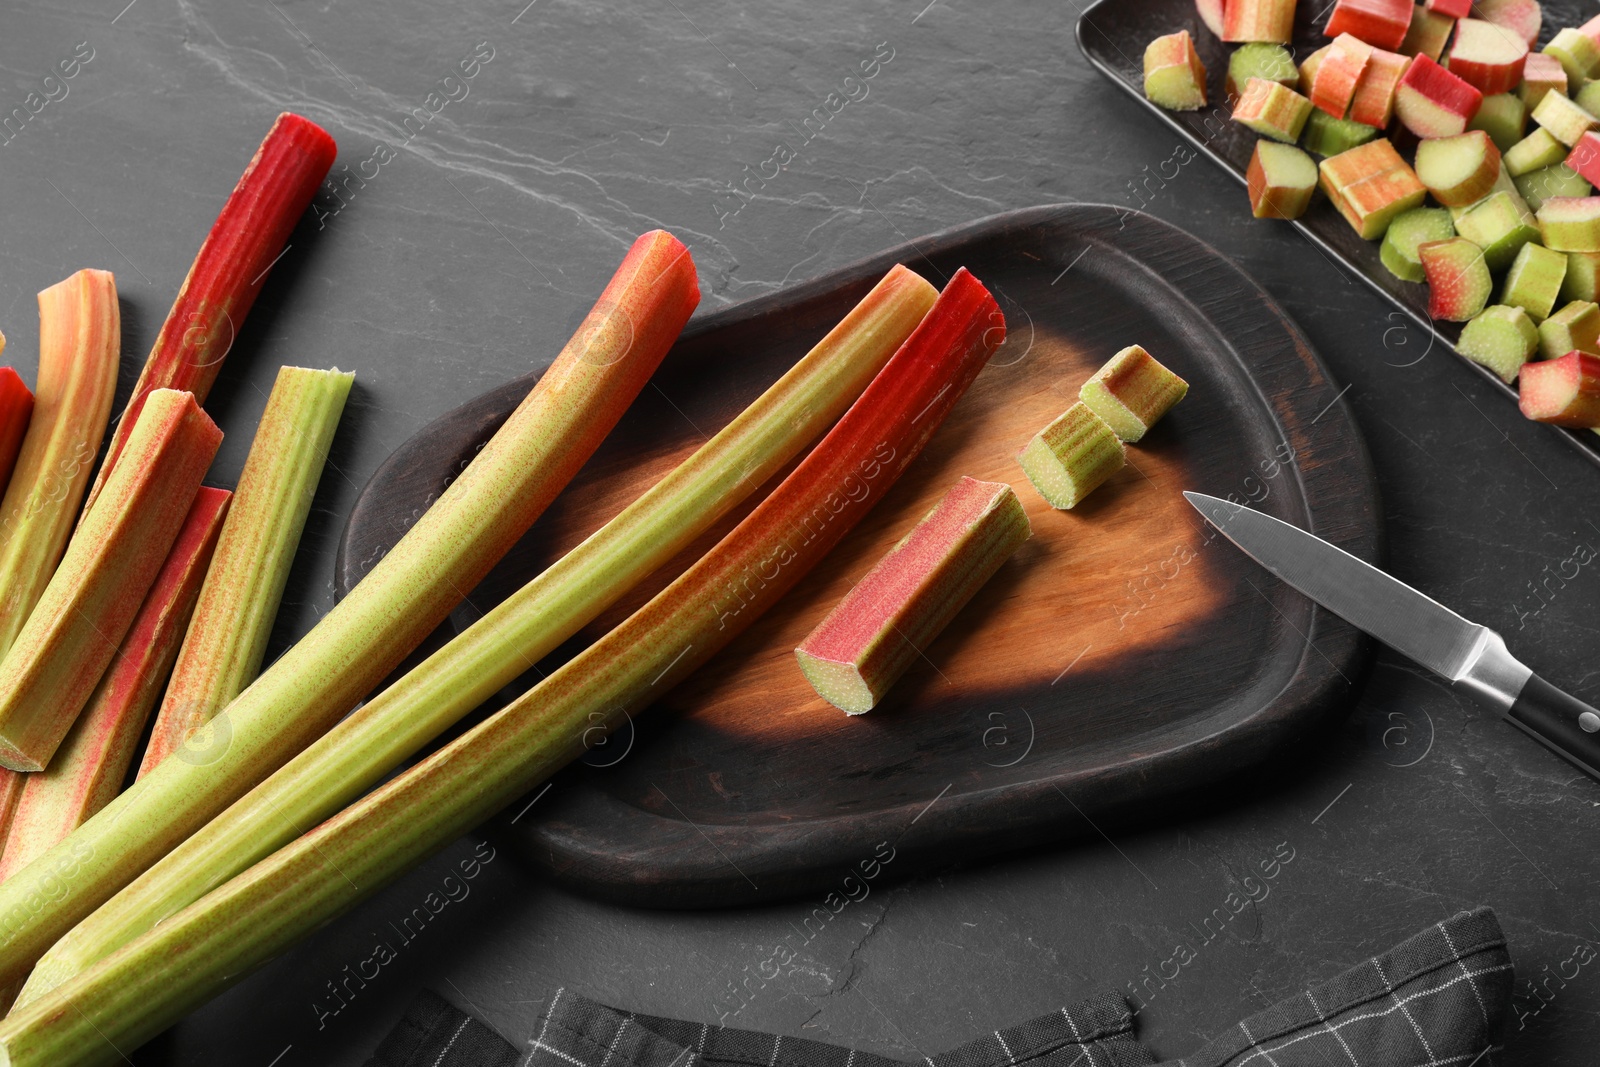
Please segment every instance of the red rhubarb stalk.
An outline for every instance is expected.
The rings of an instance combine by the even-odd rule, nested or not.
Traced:
[[[0,1024],[0,1047],[12,1067],[107,1063],[116,1048],[134,1047],[471,828],[584,751],[583,738],[601,720],[612,725],[656,700],[754,622],[876,504],[916,455],[1005,335],[999,309],[982,285],[959,270],[919,328],[834,428],[761,505],[686,572],[624,622],[510,705],[406,772],[69,981],[15,1010]]]
[[[61,562],[0,667],[0,764],[19,771],[42,771],[93,692],[169,554],[223,436],[188,393],[160,389],[151,395],[129,437],[126,453],[131,461],[116,473],[75,534]]]
[[[38,294],[40,314],[40,360],[34,409],[0,511],[0,659],[12,646],[63,554],[110,414],[120,350],[120,318],[113,275],[105,271],[83,270]]]
[[[337,150],[333,138],[318,125],[294,113],[280,114],[244,171],[201,246],[158,335],[115,432],[88,501],[93,503],[126,445],[128,435],[151,391],[164,388],[189,391],[202,405],[271,267],[285,251],[285,243],[332,165]]]
[[[524,401],[441,496],[347,596],[209,724],[217,745],[191,759],[169,759],[0,887],[0,988],[25,976],[36,959],[83,917],[322,734],[367,695],[433,630],[521,536],[600,444],[664,357],[699,299],[694,264],[685,246],[663,231],[651,231],[637,240],[586,320]],[[62,865],[71,866],[73,878],[60,876]]]
[[[1,882],[63,838],[117,795],[136,750],[141,732],[169,674],[214,550],[231,494],[223,489],[200,487],[174,545],[114,659],[46,771],[21,776],[25,782],[0,861]]]
[[[34,396],[13,367],[0,368],[0,493],[8,484],[22,445],[34,406]],[[0,352],[4,347],[4,337],[0,334]]]

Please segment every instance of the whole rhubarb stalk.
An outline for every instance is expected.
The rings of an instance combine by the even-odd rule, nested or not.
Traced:
[[[141,732],[167,678],[211,559],[231,494],[225,490],[201,486],[173,546],[110,667],[45,771],[21,776],[25,781],[0,862],[0,881],[4,881],[64,837],[113,798],[120,789],[137,747]]]
[[[165,761],[58,844],[0,886],[0,988],[25,976],[38,957],[79,920],[314,740],[359,702],[436,626],[522,535],[610,431],[667,352],[699,299],[695,271],[688,249],[664,231],[652,231],[636,241],[590,315],[526,399],[441,496],[339,604],[211,721],[216,747]]]
[[[34,396],[13,367],[0,368],[0,492],[4,492],[16,463],[34,406]],[[0,334],[0,352],[4,347],[4,337]]]
[[[129,462],[117,471],[74,535],[61,562],[0,667],[0,764],[19,771],[42,771],[99,682],[169,554],[223,436],[189,393],[160,389],[149,396],[125,448]]]
[[[138,772],[141,778],[178,747],[191,730],[207,722],[242,691],[258,674],[289,572],[354,374],[285,366],[279,372],[253,440],[216,551],[175,664]]]
[[[253,156],[205,238],[158,335],[120,421],[88,499],[92,504],[125,448],[128,435],[151,391],[164,388],[189,391],[203,404],[242,323],[290,235],[333,163],[337,147],[329,134],[313,122],[293,113],[280,114]]]
[[[83,270],[38,294],[40,314],[40,359],[34,408],[0,511],[0,659],[12,646],[63,554],[110,414],[120,353],[120,318],[113,275],[105,271]]]
[[[782,468],[840,416],[915,329],[937,297],[936,289],[903,266],[896,266],[813,350],[720,432],[616,517],[423,663],[357,710],[276,773],[184,842],[59,940],[30,974],[22,997],[29,1000],[97,961],[356,799],[427,742],[510,682],[696,538]]]
[[[839,422],[772,494],[692,567],[619,626],[500,712],[348,808],[76,977],[11,1012],[0,1025],[0,1049],[11,1067],[108,1063],[151,1036],[496,811],[583,751],[583,739],[599,717],[611,725],[660,697],[750,625],[802,576],[883,496],[935,430],[1004,336],[1003,320],[993,299],[970,274],[958,270],[923,323]]]

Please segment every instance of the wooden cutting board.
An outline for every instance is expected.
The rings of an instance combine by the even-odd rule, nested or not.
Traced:
[[[807,350],[896,261],[940,284],[963,264],[994,291],[1008,319],[1009,337],[922,455],[861,525],[774,610],[667,698],[592,747],[584,761],[501,816],[503,832],[564,881],[613,900],[676,906],[738,903],[836,886],[845,874],[890,855],[896,873],[1171,816],[1189,802],[1236,790],[1269,762],[1297,759],[1348,707],[1371,652],[1365,637],[1277,581],[1212,532],[1179,494],[1188,488],[1249,503],[1375,562],[1379,544],[1375,487],[1361,438],[1329,377],[1297,328],[1260,288],[1208,246],[1153,217],[1116,207],[1071,205],[1013,211],[904,245],[801,285],[695,319],[618,429],[570,487],[444,629],[454,632],[598,526],[726,422]],[[962,474],[1012,483],[1026,507],[1035,533],[872,713],[851,719],[816,697],[798,670],[791,651],[823,614]],[[1192,383],[1188,397],[1136,447],[1128,467],[1072,512],[1052,511],[1029,486],[1013,458],[1030,436],[1073,402],[1080,383],[1120,347],[1138,342]],[[537,371],[484,395],[421,430],[378,470],[354,507],[341,544],[336,585],[346,592],[441,490],[537,380]],[[651,595],[711,542],[711,536],[540,666],[546,672]]]

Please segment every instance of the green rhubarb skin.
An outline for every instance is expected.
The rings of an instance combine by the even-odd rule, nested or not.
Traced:
[[[1541,359],[1556,359],[1575,349],[1594,354],[1600,353],[1600,305],[1590,301],[1575,300],[1537,326]]]
[[[1448,239],[1456,235],[1456,227],[1452,224],[1449,212],[1439,208],[1414,208],[1397,216],[1386,231],[1380,249],[1380,259],[1389,271],[1405,281],[1422,282],[1425,276],[1417,250],[1422,243]]]
[[[26,1002],[87,967],[353,801],[418,749],[528,669],[693,541],[782,468],[841,415],[916,328],[938,297],[933,285],[898,264],[809,353],[726,427],[616,517],[423,663],[348,717],[261,785],[205,826],[69,932],[39,961],[21,996]]]
[[[661,230],[638,238],[589,316],[530,394],[454,482],[343,600],[211,721],[216,747],[165,761],[54,847],[0,886],[0,988],[23,979],[38,957],[88,913],[321,735],[371,691],[437,625],[522,535],[604,438],[659,364],[699,300],[694,265],[685,246]]]
[[[1598,120],[1569,98],[1555,93],[1547,93],[1532,111],[1532,119],[1546,130],[1557,140],[1569,148],[1577,143],[1584,133],[1600,124]]]
[[[172,667],[185,628],[200,591],[231,496],[230,491],[201,486],[176,541],[108,670],[45,771],[27,775],[0,863],[1,882],[55,844],[112,799],[121,788],[149,714],[153,710]]]
[[[10,649],[64,553],[111,411],[120,351],[120,317],[113,275],[107,271],[83,270],[38,294],[40,318],[40,356],[35,401],[30,422],[0,508],[0,658]]]
[[[1512,194],[1499,190],[1455,218],[1455,232],[1481,248],[1485,263],[1491,271],[1500,271],[1509,267],[1523,247],[1531,242],[1539,242],[1542,235],[1531,214],[1525,212]]]
[[[1121,350],[1080,387],[1079,399],[1105,421],[1124,442],[1135,443],[1186,394],[1188,386],[1185,380],[1168,369],[1137,344]]]
[[[1537,129],[1505,151],[1502,161],[1510,175],[1514,178],[1565,161],[1571,150],[1543,127]]]
[[[1600,302],[1600,253],[1567,251],[1568,269],[1563,280],[1560,299],[1564,301],[1579,301]]]
[[[123,450],[129,462],[118,466],[73,536],[65,555],[0,667],[0,762],[16,771],[43,770],[102,677],[168,555],[223,436],[187,392],[156,390],[149,395]]]
[[[1484,98],[1473,118],[1469,121],[1468,130],[1481,130],[1488,134],[1498,149],[1505,153],[1522,139],[1527,117],[1528,107],[1522,99],[1508,93],[1492,95]]]
[[[1302,144],[1309,152],[1326,157],[1337,155],[1368,142],[1377,137],[1380,131],[1373,127],[1346,119],[1336,118],[1321,110],[1314,108],[1309,115],[1302,132]]]
[[[1018,462],[1031,484],[1052,507],[1068,511],[1126,463],[1125,447],[1113,428],[1080,400],[1033,437],[1018,456]]]
[[[1571,198],[1588,196],[1592,189],[1587,180],[1561,162],[1517,176],[1513,179],[1517,189],[1533,210],[1537,211],[1547,200],[1558,197]]]
[[[803,675],[823,699],[852,715],[870,711],[962,608],[1031,534],[1026,512],[1009,485],[964,478],[851,589],[795,650]]]
[[[0,1024],[0,1046],[10,1067],[87,1065],[119,1062],[119,1049],[138,1045],[517,798],[584,751],[584,736],[656,701],[750,625],[804,575],[885,493],[911,462],[1004,337],[1004,320],[988,292],[962,268],[917,330],[828,435],[753,512],[687,571],[625,621],[521,697],[454,741],[66,983],[11,1012]]]
[[[1563,252],[1600,252],[1600,196],[1576,198],[1554,197],[1546,200],[1536,214],[1547,248]]]
[[[1500,303],[1523,308],[1537,324],[1549,315],[1558,297],[1566,269],[1566,257],[1561,253],[1530,242],[1522,247],[1506,276]]]
[[[1534,323],[1521,307],[1494,305],[1487,308],[1465,324],[1456,345],[1456,352],[1488,368],[1508,384],[1515,380],[1520,370],[1537,348],[1539,336]]]
[[[257,676],[293,561],[334,434],[354,380],[354,373],[284,366],[280,368],[253,440],[215,554],[179,652],[138,772],[141,778],[180,747],[191,730],[207,723]],[[214,739],[202,735],[196,740],[203,745]]]

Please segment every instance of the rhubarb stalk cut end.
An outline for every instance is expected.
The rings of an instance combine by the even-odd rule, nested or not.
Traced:
[[[1019,464],[1032,485],[1053,508],[1069,510],[1126,464],[1125,446],[1111,427],[1081,400],[1035,435],[1018,456]]]
[[[1024,510],[1009,485],[964,478],[862,578],[795,650],[799,664],[809,683],[826,700],[853,716],[871,710],[959,611],[1032,532]]]
[[[1138,442],[1152,426],[1187,394],[1188,382],[1164,366],[1139,345],[1131,345],[1121,350],[1080,387],[1079,399],[1104,420],[1124,442]]]

